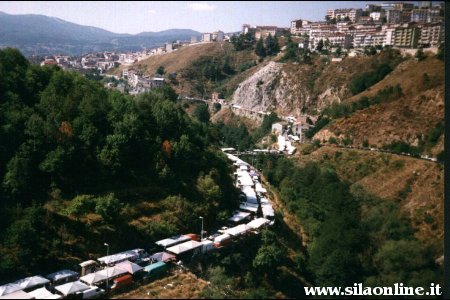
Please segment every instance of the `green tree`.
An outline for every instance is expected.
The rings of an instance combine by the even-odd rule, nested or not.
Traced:
[[[275,245],[263,245],[258,251],[256,256],[254,259],[252,264],[254,268],[260,271],[268,273],[271,272],[275,272],[276,269],[280,264],[284,257],[284,253]]]
[[[278,42],[278,38],[275,36],[274,38],[270,33],[266,38],[265,43],[266,53],[268,56],[272,56],[277,54],[280,50]]]
[[[122,203],[117,199],[113,193],[109,193],[109,194],[95,198],[95,212],[100,215],[101,215],[103,219],[109,222],[113,221],[119,217],[121,213],[121,211],[123,207],[123,203]]]
[[[163,66],[159,66],[156,72],[156,74],[163,75],[165,74],[165,68]]]
[[[264,58],[266,55],[266,51],[264,45],[263,40],[264,39],[260,38],[257,43],[256,45],[255,52],[260,58]]]
[[[210,116],[207,104],[201,103],[196,106],[193,113],[194,117],[198,119],[197,120],[204,123],[208,123],[209,121]]]
[[[230,62],[230,57],[228,56],[226,56],[224,62],[222,69],[223,72],[228,75],[231,75],[235,73],[234,69],[231,67]]]
[[[298,45],[293,42],[290,36],[289,36],[286,44],[286,48],[285,53],[283,57],[283,60],[294,60],[297,58],[298,46]]]
[[[323,39],[320,39],[316,47],[316,50],[319,52],[321,52],[324,46],[324,44]]]

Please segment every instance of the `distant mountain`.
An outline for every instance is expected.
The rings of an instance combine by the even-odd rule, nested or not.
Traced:
[[[166,42],[177,40],[189,40],[193,36],[200,37],[201,33],[188,29],[172,29],[159,32],[145,32],[134,35],[128,34],[119,34],[91,26],[85,26],[73,23],[57,18],[31,14],[25,15],[12,15],[0,12],[0,47],[14,47],[20,49],[25,55],[38,54],[36,55],[54,54],[58,53],[70,55],[78,55],[83,53],[95,51],[114,50],[133,51],[162,45]]]

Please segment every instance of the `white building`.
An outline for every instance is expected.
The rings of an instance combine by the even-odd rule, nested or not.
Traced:
[[[203,33],[202,36],[202,42],[211,42],[212,40],[212,34],[210,33]]]
[[[384,11],[380,11],[378,12],[371,12],[370,14],[370,18],[371,16],[372,20],[376,21],[380,21],[385,17],[385,13]]]
[[[330,9],[327,11],[327,15],[330,19],[343,20],[347,18],[351,21],[353,22],[357,22],[361,16],[362,14],[362,9],[357,9],[352,8],[348,9]]]
[[[219,31],[215,32],[214,31],[212,35],[212,39],[213,41],[222,42],[224,39],[224,32],[219,30]]]

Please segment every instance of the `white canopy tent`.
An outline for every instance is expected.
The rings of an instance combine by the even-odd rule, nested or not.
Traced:
[[[245,195],[246,196],[247,202],[257,204],[257,196],[255,191],[252,187],[248,186],[244,186],[241,190]]]
[[[100,272],[96,272],[94,273],[90,273],[80,278],[80,281],[89,285],[92,285],[100,282],[104,280],[106,280],[107,277],[101,273]]]
[[[262,205],[262,211],[263,215],[265,218],[270,217],[274,217],[274,211],[271,205],[269,204],[265,204],[267,205]]]
[[[118,267],[127,271],[128,273],[133,274],[134,274],[144,269],[144,268],[138,265],[127,260],[127,261],[122,262],[116,265],[116,267]]]
[[[263,197],[261,197],[260,200],[261,205],[266,204],[270,204],[270,202],[267,198]]]
[[[0,286],[0,296],[3,296],[23,289],[21,286],[15,283],[10,283]]]
[[[28,292],[28,294],[37,299],[59,299],[63,298],[59,295],[54,294],[49,291],[44,287],[37,289],[30,292]]]
[[[41,276],[33,276],[18,280],[14,283],[19,285],[23,288],[21,289],[27,289],[50,283],[51,282],[47,279]]]
[[[110,278],[115,277],[128,273],[127,271],[123,269],[116,266],[112,266],[114,267],[109,267],[97,272],[98,273],[103,276]]]
[[[65,296],[81,292],[90,288],[89,286],[79,281],[74,281],[76,282],[71,282],[61,285],[55,287],[56,290],[60,292]]]
[[[257,218],[248,223],[247,226],[253,229],[258,229],[263,226],[269,223],[270,221],[264,218]]]
[[[197,248],[202,247],[203,244],[200,242],[195,241],[191,240],[192,241],[188,241],[181,244],[176,245],[166,249],[167,251],[172,253],[176,255],[178,255]]]
[[[255,187],[256,192],[263,193],[267,193],[267,190],[266,189],[262,187],[261,183],[257,183],[256,182]]]
[[[34,297],[25,292],[21,290],[19,290],[14,292],[3,296],[0,296],[0,299],[34,299]]]
[[[191,237],[184,235],[177,235],[179,236],[175,236],[165,239],[161,240],[156,242],[157,245],[164,247],[168,247],[184,242],[191,240]]]
[[[105,264],[114,264],[127,260],[134,260],[140,257],[141,255],[144,251],[143,249],[132,249],[134,250],[129,250],[118,253],[111,255],[99,258],[98,261]]]
[[[223,232],[226,234],[228,234],[232,236],[239,236],[245,234],[248,230],[252,229],[245,224],[241,224],[241,225],[236,226],[228,229]]]
[[[248,186],[250,187],[254,185],[254,183],[250,175],[247,171],[239,171],[235,173],[239,176],[237,178],[239,185],[244,186]]]
[[[259,206],[256,204],[247,202],[243,202],[242,204],[241,202],[239,209],[242,211],[244,211],[256,213],[258,209]]]
[[[236,222],[236,223],[244,220],[250,216],[250,213],[246,212],[238,212],[228,219],[228,220],[232,222]]]

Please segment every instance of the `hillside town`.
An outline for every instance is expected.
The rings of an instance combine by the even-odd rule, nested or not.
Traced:
[[[324,21],[310,21],[302,19],[291,20],[289,27],[243,25],[241,34],[249,34],[257,40],[266,39],[269,35],[281,37],[290,35],[299,38],[298,47],[312,51],[319,51],[323,48],[351,56],[364,55],[364,50],[370,48],[392,47],[402,49],[406,51],[426,48],[433,52],[437,52],[438,46],[443,42],[444,34],[444,26],[443,3],[436,4],[431,1],[420,1],[418,7],[411,3],[396,2],[392,3],[367,4],[365,9],[347,8],[332,8],[327,10]],[[94,71],[103,76],[108,70],[122,66],[130,66],[151,56],[168,54],[181,48],[206,43],[216,43],[229,42],[235,33],[227,33],[220,30],[210,33],[202,33],[200,41],[193,35],[190,41],[178,41],[168,42],[157,48],[134,52],[107,52],[89,53],[79,57],[73,57],[61,55],[45,57],[40,65],[57,65],[65,69],[74,69],[84,71]],[[133,96],[164,84],[164,78],[151,74],[144,74],[130,67],[130,69],[124,69],[121,76],[113,76],[117,80],[122,80],[121,84],[117,85],[117,89],[123,92],[127,90]],[[340,57],[332,59],[339,62]]]

